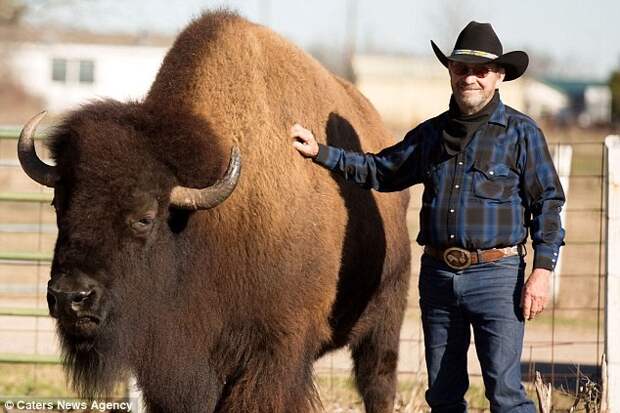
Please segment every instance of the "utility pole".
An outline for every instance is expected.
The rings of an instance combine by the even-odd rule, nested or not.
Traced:
[[[259,0],[260,17],[262,24],[266,26],[270,26],[271,14],[271,0]]]
[[[358,14],[358,0],[347,0],[346,7],[346,42],[345,46],[348,58],[352,58],[356,51],[357,26]]]
[[[345,45],[345,63],[347,72],[347,77],[354,82],[353,58],[355,57],[356,50],[358,11],[359,0],[347,0],[346,7],[346,22]]]

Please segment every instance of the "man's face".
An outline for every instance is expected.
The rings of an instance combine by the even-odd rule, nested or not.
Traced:
[[[494,64],[467,64],[455,62],[449,62],[449,70],[451,81],[451,85],[454,97],[462,113],[467,114],[473,114],[480,110],[492,99],[494,92],[505,77],[505,73],[504,69]]]

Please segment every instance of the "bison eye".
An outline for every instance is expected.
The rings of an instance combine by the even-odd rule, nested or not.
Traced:
[[[154,218],[149,216],[145,216],[131,223],[131,227],[137,235],[146,235],[150,231],[152,227],[154,222]]]

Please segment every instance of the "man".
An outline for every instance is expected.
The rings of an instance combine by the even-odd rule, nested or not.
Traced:
[[[302,155],[360,185],[380,191],[397,191],[418,183],[424,183],[418,243],[424,246],[419,283],[420,299],[429,387],[425,396],[433,412],[464,412],[467,408],[464,395],[468,387],[467,356],[471,325],[488,398],[493,412],[535,412],[534,404],[526,397],[521,381],[520,365],[525,319],[531,320],[543,311],[548,300],[550,275],[555,265],[564,236],[560,221],[560,211],[565,199],[543,135],[532,119],[501,103],[498,88],[502,82],[516,79],[524,73],[529,57],[521,50],[504,54],[501,43],[490,24],[471,22],[461,31],[451,55],[447,56],[431,41],[433,49],[442,64],[448,68],[453,92],[448,111],[421,124],[407,134],[401,142],[376,154],[360,154],[318,144],[311,132],[298,125],[291,127],[292,144]],[[534,248],[533,270],[524,285],[524,247],[529,228]]]

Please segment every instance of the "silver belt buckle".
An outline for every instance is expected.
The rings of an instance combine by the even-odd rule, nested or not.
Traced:
[[[443,254],[443,259],[446,264],[453,269],[457,270],[461,270],[467,268],[471,265],[471,253],[464,249],[456,247],[452,247],[445,250]]]

